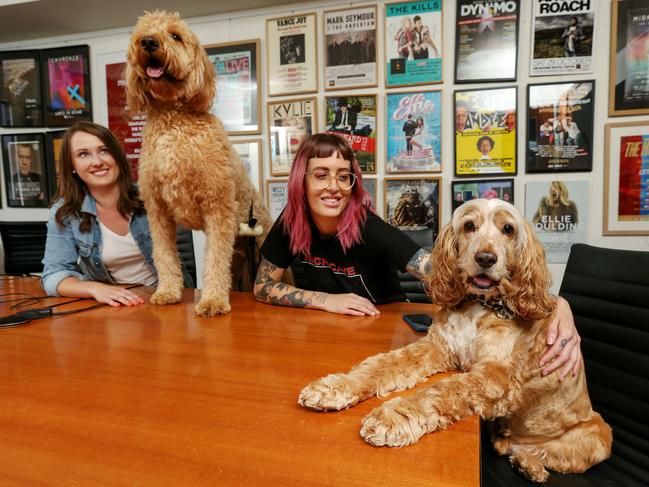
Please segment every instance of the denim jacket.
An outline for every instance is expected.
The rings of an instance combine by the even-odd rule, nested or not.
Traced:
[[[45,252],[43,260],[44,268],[41,280],[42,287],[47,294],[53,296],[58,295],[58,286],[66,277],[75,277],[81,280],[101,282],[115,284],[115,282],[101,259],[102,244],[101,231],[98,223],[95,199],[91,195],[87,194],[82,203],[81,212],[91,214],[91,228],[89,232],[81,232],[79,228],[82,219],[69,216],[61,227],[55,220],[56,211],[64,204],[62,199],[58,200],[51,208],[47,226],[47,236]],[[152,243],[146,214],[142,213],[132,217],[130,223],[130,232],[149,266],[155,271],[152,254]],[[192,287],[191,279],[183,267],[185,286]]]

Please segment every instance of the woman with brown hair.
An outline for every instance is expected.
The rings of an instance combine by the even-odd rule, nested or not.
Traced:
[[[112,133],[105,127],[86,121],[72,125],[63,137],[61,149],[60,180],[55,202],[51,207],[41,283],[48,295],[94,298],[98,301],[113,306],[142,304],[144,299],[119,284],[131,284],[156,285],[157,277],[152,257],[152,245],[146,214],[136,186],[132,183],[127,158]]]

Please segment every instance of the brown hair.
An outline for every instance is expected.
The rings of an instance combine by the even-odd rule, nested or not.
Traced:
[[[60,155],[60,175],[58,188],[54,200],[63,199],[63,203],[56,213],[56,222],[63,227],[64,220],[69,217],[76,217],[81,219],[80,232],[89,232],[91,227],[90,215],[81,212],[81,205],[89,190],[86,185],[73,170],[71,139],[76,132],[84,132],[95,136],[103,142],[119,168],[119,175],[117,181],[120,191],[117,207],[118,211],[124,216],[143,211],[143,204],[139,197],[139,193],[136,186],[131,181],[129,164],[125,154],[111,131],[100,125],[85,121],[80,121],[71,126],[63,136]]]

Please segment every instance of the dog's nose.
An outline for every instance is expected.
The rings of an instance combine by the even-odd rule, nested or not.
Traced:
[[[146,37],[142,38],[140,43],[144,50],[148,52],[152,52],[158,49],[159,48],[159,44],[158,43],[154,38],[150,37]]]
[[[493,266],[497,262],[498,258],[496,254],[489,252],[479,252],[475,254],[475,261],[483,268],[489,268]]]

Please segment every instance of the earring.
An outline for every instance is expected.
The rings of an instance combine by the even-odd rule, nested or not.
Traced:
[[[76,171],[74,170],[71,172],[74,174],[76,174]]]

